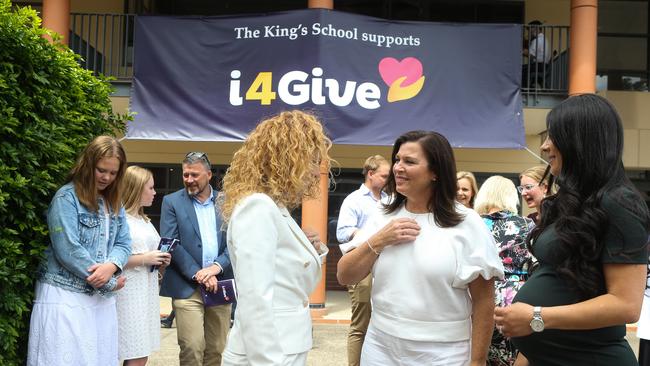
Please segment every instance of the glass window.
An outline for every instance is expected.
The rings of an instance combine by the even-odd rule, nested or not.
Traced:
[[[648,33],[648,1],[599,1],[598,16],[598,33]]]
[[[637,70],[641,71],[646,69],[647,61],[647,54],[648,38],[642,38],[608,37],[598,36],[597,59],[597,64],[599,69]]]

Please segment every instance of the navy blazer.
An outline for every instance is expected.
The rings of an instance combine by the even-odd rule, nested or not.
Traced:
[[[178,299],[185,299],[190,297],[199,283],[191,279],[202,267],[202,244],[198,222],[192,199],[184,188],[176,192],[164,196],[161,210],[160,233],[162,237],[176,238],[181,241],[172,254],[171,264],[165,270],[160,290],[160,295]],[[219,256],[213,260],[223,267],[223,272],[216,276],[218,280],[233,278],[233,273],[226,243],[226,234],[221,228],[222,224],[221,215],[217,211],[215,224],[217,228],[219,247]],[[216,190],[212,193],[217,195]]]

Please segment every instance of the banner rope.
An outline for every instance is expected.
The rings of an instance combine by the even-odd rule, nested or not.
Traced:
[[[525,149],[527,151],[532,155],[541,161],[545,163],[544,164],[548,165],[548,162],[540,156],[531,150],[526,146]]]

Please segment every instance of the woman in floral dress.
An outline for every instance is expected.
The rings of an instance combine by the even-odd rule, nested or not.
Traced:
[[[528,270],[533,258],[531,254],[527,249],[525,240],[530,230],[534,227],[534,223],[530,218],[522,217],[517,214],[517,208],[519,201],[517,189],[512,181],[501,176],[492,176],[485,181],[478,193],[475,202],[475,209],[481,216],[494,237],[504,268],[505,275],[504,280],[495,280],[495,302],[497,306],[506,306],[511,304],[514,297],[527,278]],[[495,328],[489,350],[487,366],[510,366],[514,364],[517,352],[509,341]]]

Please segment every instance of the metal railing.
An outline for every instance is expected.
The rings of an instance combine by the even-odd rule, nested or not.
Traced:
[[[118,80],[129,81],[133,75],[133,42],[135,18],[135,14],[91,14],[71,13],[71,19],[69,39],[69,46],[73,51],[81,56],[81,66],[98,74],[113,77]]]
[[[133,76],[133,42],[135,18],[136,14],[93,14],[71,13],[71,28],[69,38],[69,46],[73,51],[81,56],[81,65],[97,74],[113,77],[119,81],[130,81]],[[569,27],[565,26],[539,26],[523,25],[523,49],[527,50],[531,45],[531,35],[543,34],[549,55],[544,57],[547,62],[538,62],[531,56],[523,56],[522,63],[522,93],[525,99],[529,100],[544,95],[555,95],[564,96],[568,93]]]
[[[524,50],[522,64],[522,95],[527,98],[543,95],[556,95],[565,96],[568,92],[569,39],[569,26],[543,26],[525,25],[523,31],[523,44]],[[542,39],[546,46],[541,46]],[[536,47],[537,43],[541,45]]]

